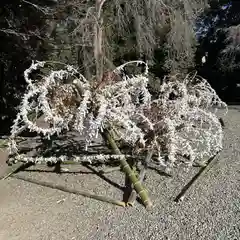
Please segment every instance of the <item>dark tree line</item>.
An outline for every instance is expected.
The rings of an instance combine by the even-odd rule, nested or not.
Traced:
[[[196,55],[197,69],[200,75],[207,79],[218,93],[222,99],[229,103],[240,103],[240,81],[239,77],[240,69],[240,1],[214,1],[210,9],[199,19],[198,26],[198,31],[200,28],[199,37],[199,46]],[[206,63],[202,65],[201,60],[203,55],[206,55]]]
[[[206,5],[207,1],[198,0],[174,1],[165,0],[157,1],[127,1],[123,5],[121,1],[107,1],[103,13],[103,29],[104,65],[107,69],[126,61],[141,58],[148,61],[154,79],[162,78],[165,74],[177,72],[184,72],[196,70],[207,79],[225,101],[240,101],[240,93],[237,87],[239,72],[240,48],[240,26],[240,3],[236,1],[219,1],[215,0],[209,1],[210,5]],[[0,123],[6,123],[6,131],[16,113],[18,104],[25,88],[23,72],[30,65],[32,60],[50,59],[78,65],[84,75],[91,76],[95,74],[93,70],[95,63],[93,59],[94,55],[92,50],[92,32],[94,28],[94,11],[95,1],[84,1],[71,0],[67,1],[47,0],[17,0],[13,1],[1,0],[0,5],[0,35],[1,39],[0,52]],[[202,58],[206,54],[206,63],[202,64]],[[155,80],[152,86],[159,84],[159,80]]]

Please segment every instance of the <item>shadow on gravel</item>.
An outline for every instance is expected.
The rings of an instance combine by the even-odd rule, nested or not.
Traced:
[[[87,150],[85,148],[85,140],[70,134],[58,137],[54,136],[53,138],[49,139],[45,139],[37,137],[27,137],[25,141],[21,142],[20,147],[20,152],[32,157],[59,157],[63,155],[68,156],[70,160],[71,157],[78,156],[104,154],[111,154],[111,149],[108,149],[108,147],[102,143],[95,143],[89,146]],[[78,162],[80,163],[73,162],[68,164],[73,165],[82,165],[90,171],[75,171],[65,170],[61,167],[66,166],[66,164],[60,162],[52,163],[48,162],[44,165],[49,168],[55,168],[53,169],[29,169],[29,167],[36,165],[32,163],[24,164],[12,172],[11,176],[21,171],[24,172],[38,172],[47,173],[68,174],[92,174],[96,175],[107,183],[123,192],[123,199],[122,201],[126,203],[132,191],[132,187],[128,177],[125,176],[125,184],[126,185],[122,186],[108,178],[105,173],[94,168],[100,166],[108,166],[115,167],[120,165],[117,161],[101,160],[91,163],[87,162]],[[205,168],[201,168],[198,174],[196,174],[190,182],[186,185],[184,187],[180,193],[176,198],[175,201],[179,201],[182,197],[198,178]],[[155,164],[149,163],[148,168],[149,169],[154,171],[161,176],[166,177],[172,177],[171,175],[166,173],[162,170]],[[44,186],[48,187],[55,188],[56,183],[44,183],[43,187]],[[131,154],[127,149],[123,149],[122,154]],[[64,189],[67,193],[68,189],[58,185],[56,189]],[[133,167],[133,161],[129,160],[129,164]],[[33,180],[35,184],[38,180]],[[141,202],[138,197],[137,201]],[[32,182],[29,179],[25,181],[28,181]],[[70,193],[73,190],[69,190]],[[88,193],[82,193],[86,195]],[[41,185],[41,182],[38,183]]]
[[[100,154],[113,154],[106,144],[100,142],[93,143],[86,151],[85,144],[85,139],[70,133],[66,134],[68,135],[55,136],[50,139],[45,139],[40,136],[28,135],[24,135],[24,141],[21,140],[19,148],[19,153],[27,156],[36,157],[59,157],[63,155],[67,156],[70,160],[72,156],[81,156],[88,155],[88,156]],[[105,173],[95,167],[105,167],[109,166],[111,170],[113,168],[120,165],[117,161],[104,161],[106,162],[100,161],[95,161],[91,164],[87,162],[71,163],[75,165],[80,165],[84,166],[87,170],[85,171],[73,170],[72,169],[64,171],[63,167],[68,166],[60,162],[54,163],[47,163],[42,165],[46,167],[38,169],[35,168],[36,164],[24,164],[19,168],[15,171],[12,172],[11,176],[17,178],[21,176],[14,176],[15,173],[22,172],[54,173],[61,174],[85,174],[89,175],[94,174],[115,188],[120,189],[123,193],[123,202],[127,202],[128,199],[132,190],[132,186],[127,177],[125,177],[125,184],[123,187],[116,182],[111,180]],[[153,166],[149,166],[149,169],[156,171],[159,175],[164,176],[170,176],[158,169]],[[124,154],[131,154],[128,149],[124,147],[121,151]],[[53,185],[52,189],[56,183],[48,183],[43,186]],[[136,200],[141,203],[140,199]],[[39,181],[39,185],[41,185],[41,181]],[[129,163],[130,165],[131,160],[130,158]],[[33,166],[34,168],[28,168]],[[68,191],[65,188],[64,191]]]
[[[24,169],[20,171],[25,172],[31,172],[46,173],[52,173],[56,172],[55,170],[51,170],[37,169]],[[67,171],[65,172],[61,171],[60,174],[80,174],[89,175],[93,174],[92,175],[96,173],[88,171]]]

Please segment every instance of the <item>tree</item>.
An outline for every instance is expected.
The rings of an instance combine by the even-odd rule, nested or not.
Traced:
[[[194,29],[195,19],[205,8],[207,2],[197,0],[193,1],[145,0],[122,1],[118,0],[110,1],[80,1],[72,0],[68,2],[71,11],[74,24],[72,34],[74,41],[79,47],[80,63],[83,68],[83,73],[90,78],[96,74],[96,65],[99,65],[99,60],[103,68],[103,72],[109,69],[125,60],[132,60],[138,58],[144,58],[148,60],[151,68],[158,57],[156,54],[162,49],[165,62],[164,69],[173,72],[180,70],[186,70],[194,66],[194,56],[196,44]],[[98,33],[98,39],[95,38]],[[98,56],[97,51],[99,51],[99,56]]]
[[[240,70],[239,40],[239,32],[240,16],[239,12],[240,8],[240,3],[237,1],[222,1],[218,2],[214,1],[215,4],[212,4],[211,8],[200,17],[198,23],[199,46],[197,52],[196,59],[198,72],[204,77],[208,79],[211,84],[223,100],[231,102],[235,102],[240,100],[240,92],[237,86],[239,82],[238,78]],[[201,62],[201,57],[207,53],[206,62],[203,66]]]
[[[126,61],[140,59],[147,60],[151,71],[155,75],[151,85],[155,89],[160,83],[155,77],[161,77],[169,72],[186,72],[194,67],[194,58],[196,47],[196,40],[194,28],[196,18],[207,7],[207,1],[197,0],[174,1],[170,0],[134,0],[130,1],[116,0],[111,1],[87,0],[54,1],[50,0],[35,1],[19,0],[12,3],[1,1],[2,9],[1,29],[0,33],[3,38],[1,62],[2,79],[1,84],[1,106],[4,116],[15,116],[15,109],[24,88],[23,72],[33,59],[55,61],[77,65],[81,72],[89,81],[102,77],[105,72]],[[16,51],[11,50],[14,45]]]
[[[25,82],[23,76],[24,70],[28,67],[32,60],[39,57],[39,52],[38,52],[40,44],[45,37],[45,26],[44,28],[46,14],[47,15],[51,13],[50,2],[46,3],[48,1],[41,1],[43,5],[41,6],[26,0],[19,0],[15,1],[1,1],[0,6],[0,35],[1,39],[0,52],[0,105],[1,113],[0,117],[1,125],[6,126],[1,128],[1,131],[8,131],[9,124],[16,113],[16,106],[18,105],[25,87]]]

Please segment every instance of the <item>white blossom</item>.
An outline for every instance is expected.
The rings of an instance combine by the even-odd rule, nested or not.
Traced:
[[[166,76],[159,90],[159,95],[157,99],[153,99],[148,89],[148,66],[142,61],[133,61],[117,67],[113,72],[119,75],[127,64],[145,64],[146,68],[145,73],[132,76],[123,75],[120,81],[112,81],[104,83],[101,88],[94,88],[73,66],[66,66],[66,70],[52,71],[39,82],[36,82],[29,77],[30,73],[40,67],[44,67],[44,62],[35,62],[25,71],[24,76],[28,86],[12,128],[9,146],[11,153],[17,153],[17,146],[14,140],[20,130],[25,126],[30,130],[42,134],[47,137],[60,133],[64,130],[74,129],[81,135],[86,128],[85,142],[87,148],[104,128],[111,127],[115,132],[118,139],[133,147],[139,146],[140,150],[152,149],[157,157],[159,163],[166,168],[173,168],[178,160],[178,154],[186,157],[185,164],[191,166],[196,161],[213,155],[222,149],[223,131],[215,111],[211,111],[220,108],[227,108],[227,106],[217,95],[206,80],[195,75],[188,75],[183,78],[181,74]],[[29,115],[35,108],[43,113],[45,122],[50,123],[49,127],[43,128],[38,126],[35,121],[29,119]],[[56,92],[59,87],[64,91],[55,104],[49,95]],[[67,85],[63,83],[64,79],[76,77],[77,73],[79,77]],[[75,91],[79,102],[70,100]],[[65,107],[64,96],[68,97],[69,103]],[[38,160],[30,160],[37,162],[46,161],[40,157]],[[161,156],[167,152],[167,159]],[[58,161],[54,157],[48,161]],[[152,133],[151,139],[148,133]]]

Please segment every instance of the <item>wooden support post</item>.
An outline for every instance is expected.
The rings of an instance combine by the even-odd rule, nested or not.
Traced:
[[[130,180],[136,192],[140,197],[143,203],[148,210],[152,207],[153,204],[152,203],[145,188],[144,188],[139,180],[127,162],[125,157],[124,157],[122,158],[121,158],[120,162],[122,169]],[[112,137],[111,132],[112,131],[105,130],[103,133],[103,137],[108,141],[115,155],[116,154],[121,155],[121,152],[118,147],[116,143]]]

